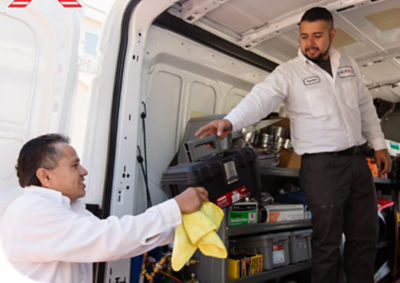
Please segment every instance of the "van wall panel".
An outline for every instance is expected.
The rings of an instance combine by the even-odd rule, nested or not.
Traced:
[[[190,118],[208,115],[220,114],[233,107],[251,88],[253,84],[264,79],[267,73],[259,69],[200,44],[184,38],[172,32],[153,26],[148,35],[143,65],[142,80],[142,100],[146,102],[148,115],[146,119],[149,183],[153,204],[159,203],[167,197],[166,193],[161,184],[162,173],[168,166],[180,147],[187,123]],[[146,207],[146,199],[143,178],[139,165],[135,176],[139,176],[136,182],[135,190],[134,211],[138,213],[144,211]],[[139,134],[138,140],[140,144],[142,140]]]
[[[160,186],[160,181],[162,173],[173,157],[175,151],[179,108],[179,104],[182,88],[182,78],[178,75],[171,72],[161,70],[153,74],[151,81],[148,94],[147,109],[147,118],[146,122],[148,159],[149,183],[153,203],[159,203],[165,199],[167,196],[157,191]]]
[[[24,127],[27,121],[30,112],[29,109],[32,92],[32,80],[35,67],[36,49],[36,39],[33,33],[26,24],[16,19],[6,16],[0,14],[0,32],[2,39],[0,43],[0,52],[1,56],[0,65],[1,95],[0,112],[0,123],[10,126],[13,125],[19,128]],[[10,24],[14,27],[11,29],[9,28]]]
[[[189,114],[193,111],[202,113],[205,115],[212,115],[215,113],[215,109],[217,94],[216,89],[213,87],[205,84],[201,82],[194,81],[191,86],[189,96],[189,113],[188,118],[191,118]]]
[[[232,109],[243,99],[247,92],[243,90],[235,88],[234,88],[229,91],[229,92],[225,97],[224,102],[223,113],[227,114]]]

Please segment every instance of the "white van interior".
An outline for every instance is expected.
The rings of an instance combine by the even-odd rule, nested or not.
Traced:
[[[168,198],[168,193],[161,187],[161,176],[181,146],[187,123],[191,118],[228,113],[247,93],[255,83],[262,81],[276,66],[296,56],[298,48],[298,23],[303,12],[314,6],[324,6],[332,12],[338,33],[333,47],[355,58],[360,67],[364,81],[376,101],[386,138],[399,142],[400,62],[400,4],[398,0],[295,0],[268,1],[262,0],[117,0],[108,15],[98,46],[101,62],[93,83],[88,109],[81,112],[72,119],[79,122],[79,115],[88,119],[80,154],[84,165],[88,169],[86,202],[103,217],[110,215],[138,214],[147,208],[146,186],[137,156],[147,155],[148,183],[152,204],[157,204]],[[13,198],[20,193],[14,169],[16,158],[23,143],[37,135],[49,132],[71,133],[71,108],[80,102],[80,98],[75,96],[77,76],[77,50],[81,12],[74,9],[64,9],[54,0],[33,1],[26,9],[8,9],[9,1],[0,0],[0,54],[0,80],[3,100],[0,104],[0,141],[2,156],[0,179],[0,214]],[[129,282],[131,261],[127,259],[108,263],[98,269],[97,282]],[[277,113],[284,116],[284,109],[276,109]]]

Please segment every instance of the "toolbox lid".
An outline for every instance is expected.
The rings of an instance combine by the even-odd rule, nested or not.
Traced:
[[[223,151],[221,154],[212,157],[206,160],[189,163],[183,163],[167,168],[163,173],[161,181],[164,185],[179,184],[187,184],[196,183],[199,181],[207,179],[223,174],[223,164],[234,161],[236,167],[240,167],[248,163],[255,162],[257,158],[256,153],[250,148],[246,147],[241,149]]]

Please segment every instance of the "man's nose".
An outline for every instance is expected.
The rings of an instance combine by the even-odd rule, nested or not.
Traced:
[[[306,43],[307,47],[313,47],[314,45],[314,39],[313,38],[309,38],[309,40],[308,38]]]
[[[81,168],[81,174],[82,176],[86,176],[88,173],[88,172],[82,165]]]

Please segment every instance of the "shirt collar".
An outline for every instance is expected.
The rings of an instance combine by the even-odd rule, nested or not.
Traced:
[[[40,187],[38,186],[30,186],[24,188],[24,194],[40,194],[45,197],[53,199],[66,207],[70,208],[71,206],[71,202],[69,198],[65,196],[60,192],[53,189]]]

